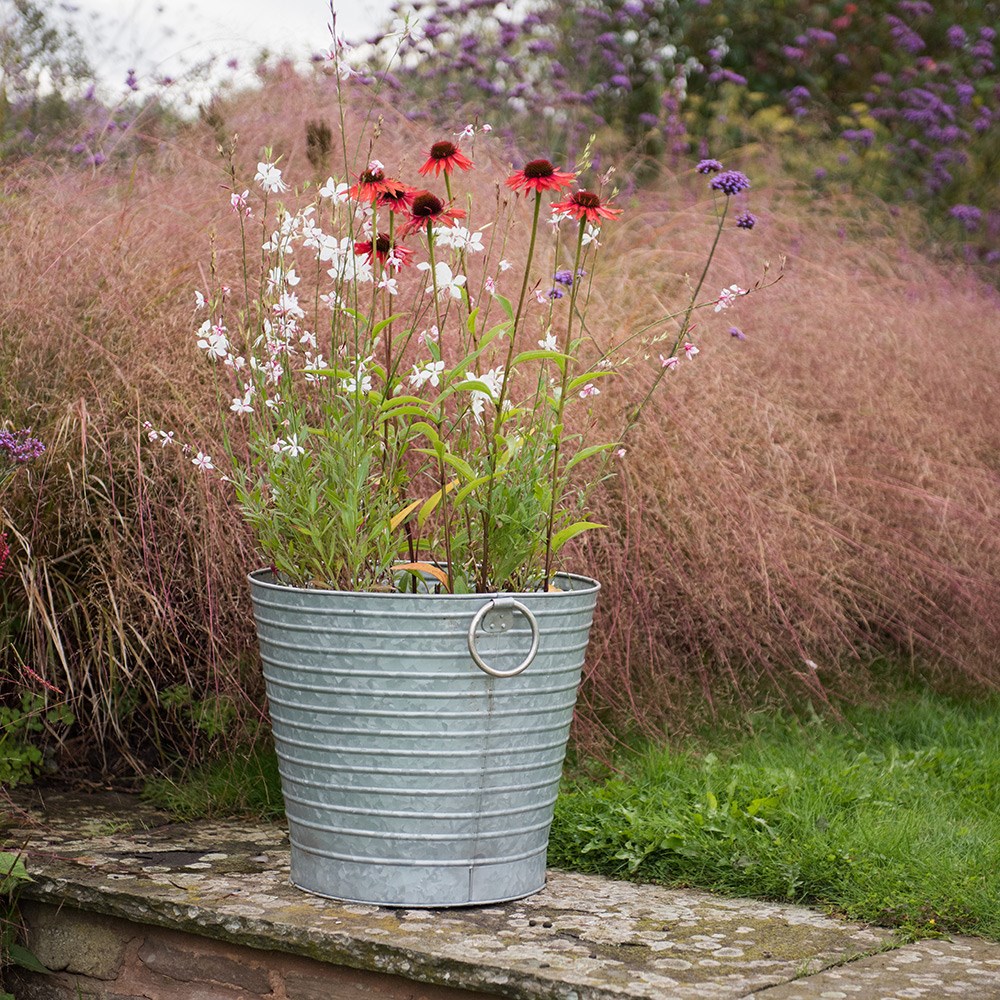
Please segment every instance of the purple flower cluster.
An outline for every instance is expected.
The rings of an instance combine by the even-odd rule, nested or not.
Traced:
[[[709,185],[711,189],[719,191],[729,196],[735,195],[750,188],[750,180],[744,173],[734,170],[725,170],[713,177]]]
[[[0,456],[10,462],[20,464],[28,462],[40,456],[45,450],[45,445],[38,439],[31,436],[29,428],[19,430],[0,430]]]

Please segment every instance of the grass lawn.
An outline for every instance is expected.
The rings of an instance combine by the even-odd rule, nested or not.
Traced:
[[[818,904],[836,913],[918,933],[961,932],[1000,938],[1000,698],[962,703],[924,694],[901,699],[884,709],[848,708],[842,721],[817,718],[807,723],[783,717],[754,716],[752,736],[723,730],[707,733],[683,751],[651,747],[624,765],[624,774],[606,782],[579,781],[566,785],[558,803],[548,860],[556,866],[669,885]]]
[[[807,722],[770,714],[752,717],[752,734],[733,726],[706,731],[680,749],[649,747],[624,759],[621,773],[608,781],[568,780],[558,801],[549,854],[550,865],[667,885],[817,904],[833,912],[918,934],[958,932],[1000,937],[1000,698],[960,702],[925,693],[900,697],[887,708],[848,708],[840,720],[815,718]],[[178,783],[159,781],[148,786],[147,797],[185,817],[241,812],[274,817],[282,812],[276,762],[268,743]]]

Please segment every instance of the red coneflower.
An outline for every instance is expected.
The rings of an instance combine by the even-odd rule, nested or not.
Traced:
[[[383,182],[382,187],[377,196],[377,202],[380,207],[386,207],[395,212],[400,213],[407,212],[411,206],[413,198],[416,193],[417,189],[393,179],[387,179]]]
[[[436,222],[451,226],[456,220],[465,218],[465,210],[449,208],[439,198],[428,191],[420,191],[415,193],[409,209],[410,218],[403,230],[403,235],[424,227],[428,221]]]
[[[600,225],[600,219],[613,219],[621,214],[621,210],[609,208],[603,205],[598,195],[586,190],[578,190],[563,202],[552,204],[551,209],[553,213],[564,212],[581,221],[586,221],[595,225]]]
[[[548,160],[538,159],[526,163],[523,169],[512,174],[504,183],[516,192],[533,190],[540,193],[546,190],[558,191],[571,185],[576,176],[572,173],[559,171]]]
[[[377,236],[375,243],[375,253],[381,263],[385,265],[388,258],[392,258],[405,266],[411,263],[410,258],[414,255],[414,251],[390,239],[389,235],[381,232]],[[372,256],[372,240],[355,242],[354,251],[356,255],[365,256],[370,260]]]
[[[358,176],[358,182],[349,189],[350,196],[361,202],[372,202],[381,194],[394,188],[398,183],[386,177],[383,164],[377,160],[372,160],[368,165],[367,169]]]
[[[452,142],[445,140],[433,144],[430,150],[429,157],[418,172],[422,175],[429,174],[432,170],[437,177],[442,171],[447,175],[455,169],[468,170],[473,167],[473,163]]]

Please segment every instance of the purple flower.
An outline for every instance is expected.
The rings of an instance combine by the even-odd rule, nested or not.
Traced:
[[[696,167],[697,172],[703,174],[708,174],[720,172],[724,169],[722,163],[715,159],[702,159]]]
[[[736,224],[737,228],[749,230],[753,229],[757,221],[757,217],[749,211],[743,211],[736,217]]]
[[[746,339],[746,335],[740,328],[732,325],[729,329],[729,332],[731,336],[740,341],[744,341]]]
[[[136,73],[134,69],[130,68],[127,72],[125,83],[129,90],[134,92],[138,90],[138,83]]]
[[[982,219],[982,210],[975,206],[964,204],[956,204],[949,210],[949,214],[964,225],[967,231],[973,231],[977,229]]]
[[[842,138],[850,142],[856,142],[866,148],[871,147],[875,139],[875,133],[870,129],[864,128],[862,129],[846,129],[841,134]]]
[[[4,430],[0,431],[0,456],[5,456],[8,461],[22,464],[40,456],[45,450],[45,446],[40,440],[30,436],[30,430],[26,428],[14,431]]]
[[[562,289],[554,287],[548,292],[548,297],[551,299],[560,299],[564,297],[564,293]]]
[[[721,191],[728,196],[734,195],[749,188],[751,183],[748,177],[740,171],[726,170],[711,179],[710,184],[710,189]]]
[[[961,26],[956,24],[948,28],[947,33],[947,38],[950,45],[955,48],[961,48],[966,43],[967,37],[965,30]]]
[[[554,277],[554,281],[565,286],[572,286],[574,278],[572,271],[568,269],[562,269],[555,272]]]

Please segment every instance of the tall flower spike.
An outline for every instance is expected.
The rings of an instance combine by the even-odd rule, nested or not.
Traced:
[[[550,205],[553,213],[563,212],[581,221],[585,220],[594,225],[600,225],[600,219],[614,219],[622,213],[620,209],[612,209],[603,204],[597,194],[584,190],[578,190],[571,195],[565,201]]]
[[[574,173],[558,171],[549,160],[538,159],[526,163],[523,169],[514,173],[505,181],[506,185],[516,192],[533,190],[540,193],[546,190],[559,191],[571,185],[575,178]]]
[[[455,169],[468,170],[473,167],[472,161],[467,158],[454,143],[444,140],[433,144],[430,150],[428,159],[418,171],[422,176],[433,172],[438,177],[442,171],[447,175]]]

